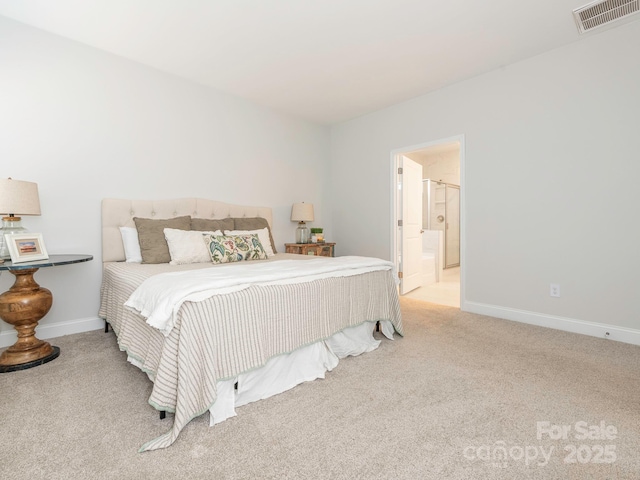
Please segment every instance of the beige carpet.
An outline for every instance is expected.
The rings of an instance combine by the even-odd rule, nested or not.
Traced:
[[[382,343],[377,351],[344,360],[325,379],[305,384],[283,394],[238,409],[238,416],[210,429],[206,415],[191,422],[170,449],[137,454],[139,446],[167,430],[173,417],[162,420],[146,402],[152,386],[144,374],[126,362],[125,355],[118,350],[113,333],[89,332],[52,340],[63,352],[57,360],[37,368],[0,375],[0,479],[14,479],[350,479],[636,479],[640,477],[640,347],[485,317],[405,298],[401,301],[407,337]],[[553,434],[564,425],[571,427],[564,439],[537,438],[537,422],[543,422]],[[581,422],[601,438],[605,433],[609,438],[579,439]],[[506,448],[504,460],[493,456],[503,451],[494,447]],[[600,432],[602,420],[608,428]]]

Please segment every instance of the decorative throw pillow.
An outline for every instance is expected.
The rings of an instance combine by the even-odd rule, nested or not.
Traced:
[[[234,222],[234,227],[228,229],[248,231],[249,230],[256,230],[264,228],[268,228],[270,243],[274,254],[277,252],[271,231],[271,229],[266,219],[261,217],[244,217],[240,218],[233,218]]]
[[[218,219],[213,219],[191,218],[191,230],[204,231],[217,231],[232,230],[234,227],[234,222],[232,218]]]
[[[141,263],[142,259],[137,230],[133,227],[119,227],[123,243],[125,254],[126,263]]]
[[[225,263],[252,260],[267,259],[267,255],[257,235],[236,235],[232,236],[226,235],[203,235],[204,241],[207,246],[212,263]]]
[[[184,216],[168,219],[153,219],[133,217],[138,234],[142,259],[142,263],[150,264],[165,263],[169,263],[171,259],[167,243],[164,236],[164,228],[170,228],[184,230],[190,230],[191,216]]]
[[[204,242],[203,237],[204,234],[217,235],[223,235],[220,230],[207,232],[188,230],[180,230],[169,228],[164,228],[164,234],[169,250],[171,259],[170,264],[174,265],[211,262],[207,246]]]
[[[271,245],[270,237],[268,228],[267,227],[257,230],[225,230],[224,234],[233,236],[234,235],[251,235],[253,234],[257,235],[267,255],[268,256],[272,256],[275,254]]]

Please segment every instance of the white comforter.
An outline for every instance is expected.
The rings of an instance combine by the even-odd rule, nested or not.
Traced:
[[[145,317],[148,324],[162,331],[165,336],[169,334],[175,324],[175,317],[182,304],[186,301],[201,301],[214,295],[230,293],[245,289],[253,285],[279,285],[291,283],[303,283],[325,278],[357,275],[373,271],[390,270],[394,267],[392,262],[370,257],[345,256],[341,257],[319,257],[305,261],[281,260],[270,262],[243,262],[192,271],[184,271],[159,274],[145,280],[133,293],[125,304]]]

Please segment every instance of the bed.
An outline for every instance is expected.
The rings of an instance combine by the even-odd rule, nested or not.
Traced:
[[[173,423],[165,434],[144,444],[139,451],[169,447],[176,439],[180,432],[193,418],[208,413],[211,426],[237,415],[236,408],[278,394],[303,382],[321,378],[336,366],[340,358],[372,351],[381,343],[372,333],[377,327],[388,340],[403,333],[396,283],[391,262],[363,257],[323,258],[277,253],[271,234],[272,212],[270,208],[238,206],[210,200],[192,198],[155,201],[104,199],[102,203],[102,244],[103,276],[99,314],[115,332],[120,350],[127,352],[127,359],[147,374],[154,386],[148,402],[159,412],[174,412]],[[266,259],[217,264],[194,257],[178,257],[177,243],[168,236],[169,232],[176,235],[206,237],[213,243],[220,233],[238,234],[271,252]],[[137,262],[125,248],[129,243],[124,232],[138,231],[140,248],[148,261],[150,246],[143,226],[156,227],[182,221],[183,229],[164,230],[171,255],[169,264],[161,254],[149,263]],[[258,234],[243,236],[257,225],[267,225]],[[223,224],[234,228],[211,231],[206,226]]]

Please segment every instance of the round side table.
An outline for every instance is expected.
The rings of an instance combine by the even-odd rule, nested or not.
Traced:
[[[8,269],[15,277],[15,281],[12,287],[0,296],[0,318],[14,327],[17,332],[18,339],[15,344],[7,348],[0,356],[0,373],[9,372],[31,368],[48,362],[58,357],[61,349],[35,337],[35,330],[39,321],[46,315],[52,306],[53,296],[49,290],[38,285],[32,276],[41,268],[85,262],[92,260],[94,256],[78,254],[67,255],[50,255],[48,259],[14,264],[8,260],[0,265],[0,271]]]

